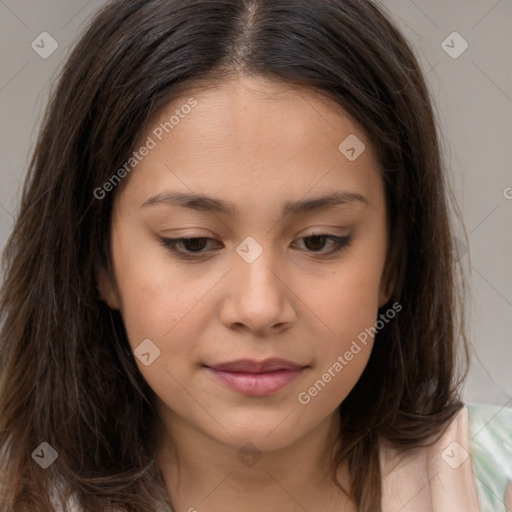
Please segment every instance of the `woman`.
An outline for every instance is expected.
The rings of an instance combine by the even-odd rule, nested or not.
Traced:
[[[464,287],[457,277],[436,126],[424,78],[410,47],[383,12],[371,1],[135,0],[110,2],[99,12],[69,58],[50,105],[27,176],[19,216],[4,255],[5,275],[1,306],[2,511],[63,510],[68,499],[73,510],[193,511],[272,510],[418,511],[503,510],[511,505],[511,409],[463,405],[457,391],[464,375],[456,365],[458,349],[467,354],[460,301]]]

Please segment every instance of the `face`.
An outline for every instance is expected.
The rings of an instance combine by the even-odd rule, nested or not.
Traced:
[[[157,116],[139,146],[151,148],[139,152],[140,159],[116,194],[112,220],[112,252],[115,286],[102,275],[99,288],[109,307],[120,310],[138,367],[158,397],[158,407],[171,433],[192,431],[237,449],[250,441],[262,451],[287,447],[332,419],[337,408],[360,378],[373,347],[372,331],[379,309],[391,295],[385,272],[388,230],[384,186],[373,151],[364,133],[338,104],[312,91],[261,79],[240,78],[217,87],[195,91],[175,100]],[[257,365],[277,357],[272,366]],[[211,199],[192,199],[193,194]],[[330,195],[332,199],[312,202]]]

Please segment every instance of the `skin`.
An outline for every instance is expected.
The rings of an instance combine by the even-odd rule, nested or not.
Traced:
[[[337,408],[360,378],[373,346],[372,338],[308,404],[300,404],[297,394],[308,390],[350,347],[359,334],[378,320],[378,307],[387,303],[393,286],[387,273],[388,223],[384,185],[375,155],[365,133],[340,105],[314,91],[258,78],[239,77],[216,87],[188,91],[158,113],[141,143],[193,95],[198,104],[138,165],[116,192],[112,221],[112,250],[115,284],[101,273],[99,283],[100,293],[109,306],[121,312],[133,351],[144,339],[151,339],[161,353],[148,367],[135,358],[141,372],[158,397],[157,409],[165,425],[154,429],[158,440],[157,460],[176,511],[307,511],[356,510],[330,479],[328,463],[339,426]],[[263,397],[249,397],[225,387],[202,366],[245,358],[261,361],[270,357],[281,357],[307,366],[294,381],[276,393]],[[166,191],[207,194],[235,204],[237,215],[206,212],[162,203],[141,207],[153,195]],[[282,203],[321,196],[335,190],[361,194],[367,202],[353,202],[286,218],[281,217]],[[182,252],[201,251],[206,254],[196,260],[181,260],[160,243],[162,237],[176,238],[189,236],[213,238],[176,248]],[[351,133],[366,143],[366,150],[354,161],[349,161],[337,147]],[[264,250],[255,261],[248,263],[235,250],[250,235]],[[334,242],[309,239],[314,234],[352,236],[352,244],[329,256]],[[262,457],[250,467],[237,457],[249,441]],[[348,488],[347,467],[341,466],[337,477]]]

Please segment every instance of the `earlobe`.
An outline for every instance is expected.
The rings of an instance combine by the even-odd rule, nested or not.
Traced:
[[[119,310],[119,302],[117,294],[114,286],[104,269],[97,272],[96,280],[97,284],[97,289],[99,293],[99,298],[103,301],[112,309]]]
[[[389,258],[381,280],[379,294],[379,307],[383,307],[390,299],[392,295],[396,285],[397,280],[397,276],[396,265],[393,264],[391,259]]]

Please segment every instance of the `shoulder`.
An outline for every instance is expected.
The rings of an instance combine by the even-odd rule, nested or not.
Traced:
[[[471,458],[477,491],[483,512],[507,512],[507,508],[512,511],[512,408],[492,405],[476,404],[467,404],[469,416],[469,430]]]

